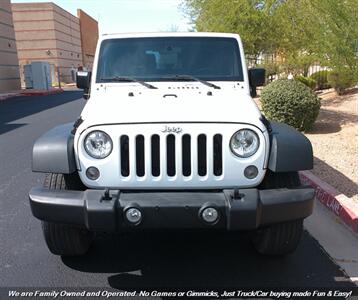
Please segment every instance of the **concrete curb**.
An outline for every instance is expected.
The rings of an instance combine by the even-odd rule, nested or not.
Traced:
[[[354,232],[358,234],[358,204],[354,201],[338,191],[327,183],[323,181],[312,173],[308,171],[301,171],[300,176],[302,183],[307,184],[315,188],[315,195],[318,200],[327,208],[331,211],[337,216]]]
[[[21,94],[19,93],[9,93],[5,94],[1,94],[0,97],[0,101],[4,101],[11,98],[19,96],[21,96]]]
[[[23,90],[0,95],[0,101],[4,101],[15,97],[22,96],[39,96],[50,95],[59,93],[63,92],[63,89],[58,89],[52,88],[54,89],[46,90],[30,90],[32,89],[27,90]]]

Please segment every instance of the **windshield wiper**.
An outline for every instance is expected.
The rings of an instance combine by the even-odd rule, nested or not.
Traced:
[[[219,86],[204,80],[198,78],[190,75],[186,75],[176,74],[176,75],[165,77],[163,78],[171,79],[186,80],[190,80],[197,81],[205,85],[215,89],[221,89],[221,87]]]
[[[158,88],[150,84],[140,80],[136,79],[132,77],[122,76],[114,76],[116,77],[106,78],[101,78],[100,81],[107,82],[105,81],[112,82],[135,82],[140,84],[150,89],[156,89]]]

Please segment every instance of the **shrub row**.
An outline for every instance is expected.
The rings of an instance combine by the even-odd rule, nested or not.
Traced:
[[[316,89],[320,90],[322,89],[326,89],[331,87],[328,82],[328,77],[329,71],[327,70],[320,70],[322,71],[318,71],[312,74],[311,74],[310,78],[316,81]]]
[[[315,89],[317,83],[316,80],[312,79],[312,78],[299,75],[298,74],[295,78],[295,80],[297,80],[304,84],[313,90],[314,89]]]
[[[326,70],[319,71],[314,73],[309,77],[299,75],[295,76],[295,80],[302,82],[304,84],[313,90],[318,90],[325,89],[333,87],[337,92],[340,95],[344,93],[346,89],[352,87],[357,84],[357,80],[355,80],[354,75],[352,71],[346,68],[341,68],[343,69],[330,71]]]
[[[337,70],[331,71],[328,75],[328,84],[335,89],[338,94],[341,95],[345,92],[345,90],[349,88],[354,86],[357,82],[354,78],[354,76],[351,70],[345,69],[340,69],[342,70]]]

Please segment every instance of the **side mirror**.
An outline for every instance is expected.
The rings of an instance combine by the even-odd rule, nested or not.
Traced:
[[[84,90],[84,94],[83,98],[87,100],[89,97],[90,84],[91,76],[91,72],[89,71],[78,71],[76,74],[76,83],[77,87]]]
[[[261,68],[253,68],[248,70],[249,80],[249,82],[251,90],[251,94],[254,98],[256,95],[256,87],[261,86],[263,86],[265,83],[265,69]]]
[[[91,72],[89,71],[78,71],[76,74],[76,84],[78,88],[86,90],[87,89],[89,89],[90,85],[91,76]]]

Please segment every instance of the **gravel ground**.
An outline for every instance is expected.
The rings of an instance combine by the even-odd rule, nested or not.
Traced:
[[[343,194],[358,201],[358,87],[346,95],[339,96],[332,90],[327,91],[319,95],[321,99],[321,107],[319,116],[312,130],[306,134],[312,143],[315,157],[313,173],[334,187]]]

